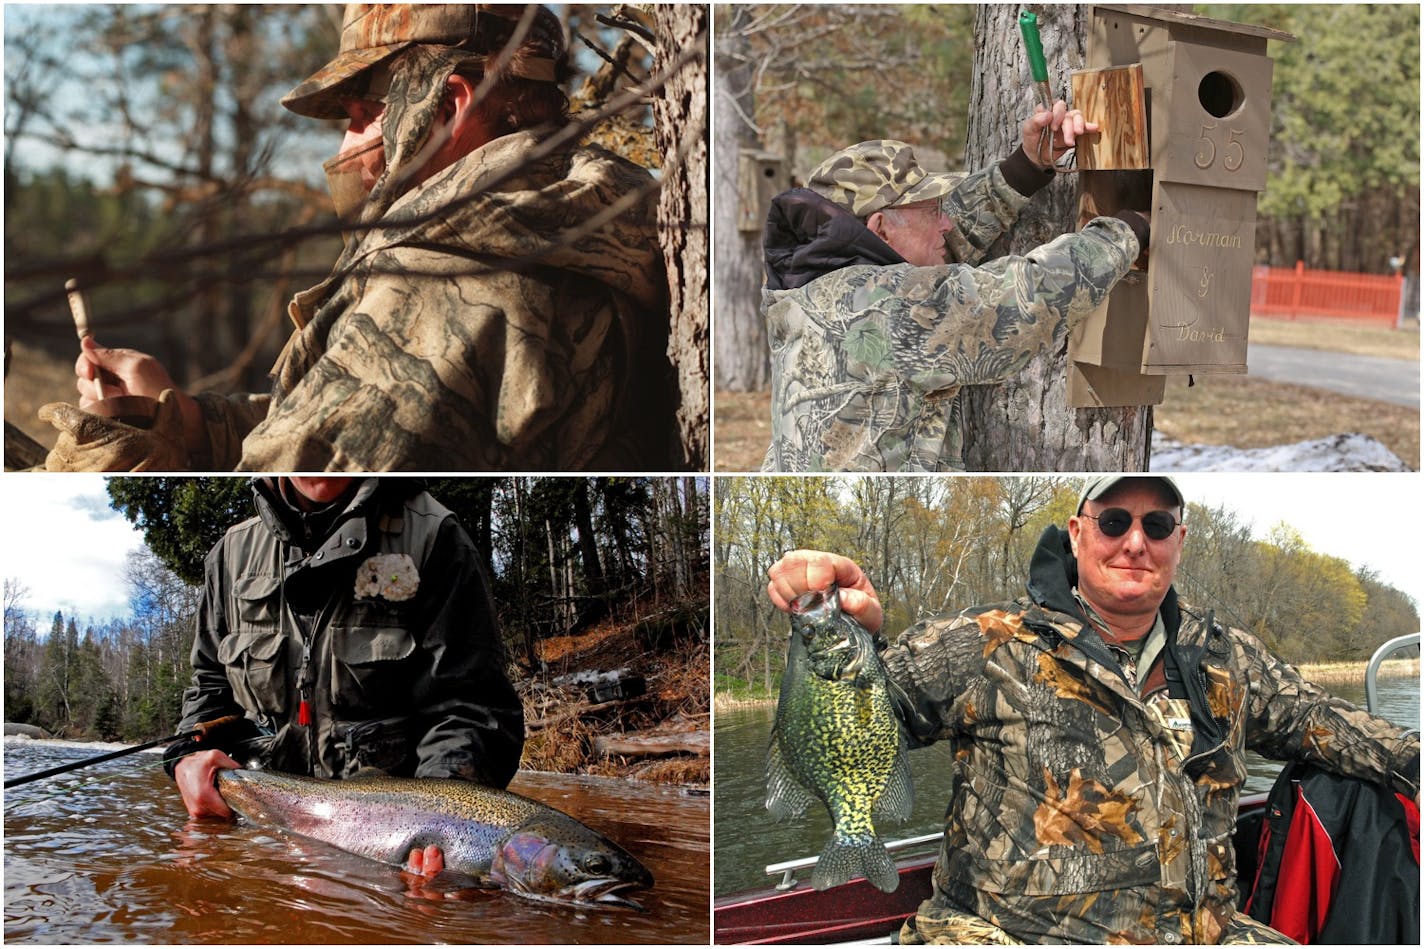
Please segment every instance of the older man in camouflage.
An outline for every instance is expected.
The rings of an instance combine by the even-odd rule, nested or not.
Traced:
[[[1053,169],[1034,159],[1040,134],[1053,134],[1057,154],[1097,127],[1060,102],[1023,123],[1025,143],[1006,161],[971,176],[926,173],[908,144],[894,141],[866,141],[831,156],[811,173],[807,186],[775,197],[764,233],[767,278],[762,304],[770,341],[772,368],[772,440],[762,468],[773,471],[934,471],[963,469],[958,394],[961,386],[1001,382],[1023,368],[1032,356],[1057,344],[1069,327],[1090,313],[1148,247],[1147,218],[1133,211],[1093,220],[1080,232],[1060,237],[1024,256],[985,261],[990,247],[1012,225],[1031,196],[1053,179]]]
[[[566,133],[568,104],[559,86],[571,73],[562,25],[549,11],[537,6],[353,4],[346,11],[338,56],[285,97],[284,106],[302,115],[350,122],[342,152],[326,166],[337,210],[348,227],[346,248],[326,281],[297,295],[288,309],[296,327],[275,368],[271,395],[189,397],[150,356],[86,343],[76,366],[82,409],[103,395],[140,394],[161,399],[156,426],[141,432],[59,403],[42,411],[63,432],[47,463],[51,469],[380,470],[639,470],[674,467],[673,378],[666,350],[668,315],[655,219],[655,187],[647,171],[597,147],[580,146]],[[121,383],[99,387],[101,370]]]
[[[945,739],[955,745],[953,788],[932,894],[902,932],[903,942],[1290,943],[1283,935],[1237,911],[1238,882],[1232,834],[1249,749],[1268,758],[1309,762],[1336,773],[1378,783],[1414,799],[1419,795],[1419,737],[1330,695],[1271,654],[1255,635],[1216,624],[1212,612],[1179,601],[1172,584],[1186,534],[1182,493],[1168,478],[1107,476],[1086,483],[1066,531],[1052,525],[1043,533],[1031,562],[1025,598],[920,621],[881,654],[905,732],[922,745]],[[794,550],[771,567],[768,595],[783,610],[799,594],[837,582],[843,609],[874,632],[884,616],[874,588],[854,561],[829,553]]]

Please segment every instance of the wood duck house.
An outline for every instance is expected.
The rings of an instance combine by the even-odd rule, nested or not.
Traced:
[[[1152,237],[1148,264],[1120,281],[1103,305],[1069,336],[1069,404],[1076,406],[1160,404],[1167,376],[1197,373],[1245,373],[1257,200],[1266,183],[1272,65],[1266,42],[1294,40],[1288,33],[1146,6],[1094,6],[1091,11],[1085,68],[1072,74],[1072,103],[1103,131],[1081,138],[1076,152],[1080,177],[1080,223],[1121,209],[1150,210]]]

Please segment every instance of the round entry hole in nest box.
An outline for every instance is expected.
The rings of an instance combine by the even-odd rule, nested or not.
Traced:
[[[1205,74],[1198,85],[1198,96],[1200,104],[1211,115],[1218,118],[1225,118],[1237,112],[1244,103],[1244,92],[1239,82],[1231,75],[1223,71],[1215,70]]]

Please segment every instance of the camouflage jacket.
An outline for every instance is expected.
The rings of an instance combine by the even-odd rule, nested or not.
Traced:
[[[207,556],[203,594],[192,652],[193,678],[184,695],[182,728],[230,714],[244,715],[256,740],[214,738],[241,762],[253,756],[277,770],[339,779],[365,769],[403,776],[456,777],[503,788],[516,772],[523,744],[522,705],[505,675],[499,630],[479,554],[452,514],[423,491],[421,481],[373,478],[364,482],[348,506],[314,525],[279,500],[266,482],[257,486],[258,515],[231,528]],[[415,589],[357,590],[358,577],[373,556],[407,554],[415,566]],[[302,695],[309,703],[310,725],[298,721]],[[186,743],[171,750],[171,757],[197,748]]]
[[[1139,685],[1081,613],[1069,586],[1077,577],[1065,534],[1054,526],[1045,533],[1031,567],[1030,598],[918,623],[883,653],[909,730],[922,743],[948,739],[955,747],[954,785],[932,896],[919,910],[924,930],[933,930],[936,918],[972,913],[1026,942],[1215,942],[1276,933],[1237,913],[1237,873],[1231,837],[1249,749],[1268,758],[1310,761],[1334,772],[1384,783],[1412,797],[1419,791],[1419,736],[1335,698],[1271,655],[1258,639],[1240,630],[1223,628],[1170,592],[1161,609],[1169,644]]]
[[[540,137],[529,130],[494,139],[397,199],[375,227],[355,237],[327,281],[296,296],[288,309],[297,328],[277,364],[271,397],[201,397],[215,470],[288,471],[331,470],[640,470],[674,467],[673,374],[666,352],[669,316],[655,219],[656,199],[648,172],[602,149],[562,146],[533,159]],[[608,214],[619,201],[631,203],[618,214]]]
[[[846,212],[809,191],[792,191],[775,199],[766,237],[768,268],[821,266],[821,274],[803,285],[787,286],[771,275],[761,301],[770,341],[772,372],[772,438],[762,469],[769,471],[930,471],[963,469],[958,394],[962,386],[1000,382],[1022,369],[1034,355],[1060,343],[1069,327],[1089,314],[1139,255],[1139,243],[1130,224],[1102,217],[1025,255],[982,263],[989,248],[1014,222],[1028,199],[1010,184],[1001,165],[966,177],[944,203],[956,226],[946,243],[957,263],[919,268],[903,261]],[[892,256],[864,253],[866,235]]]

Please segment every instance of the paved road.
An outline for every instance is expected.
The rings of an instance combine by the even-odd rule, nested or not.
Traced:
[[[1350,355],[1307,349],[1250,343],[1248,351],[1249,376],[1325,389],[1361,398],[1372,399],[1416,408],[1420,407],[1420,365],[1419,361],[1371,356]]]

